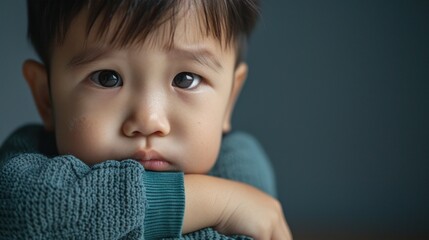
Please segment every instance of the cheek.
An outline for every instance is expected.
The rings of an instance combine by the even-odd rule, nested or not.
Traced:
[[[174,131],[177,135],[176,141],[184,143],[185,138],[186,140],[185,151],[186,156],[183,168],[186,173],[207,173],[213,166],[217,158],[221,142],[223,122],[228,96],[226,93],[222,95],[218,92],[211,92],[213,93],[207,94],[203,98],[192,101],[191,107],[185,106],[178,108],[181,111],[174,111],[174,119],[178,121],[173,123],[173,127]]]
[[[110,137],[105,127],[106,122],[101,121],[96,118],[82,117],[76,117],[78,118],[66,119],[60,119],[56,124],[56,140],[59,154],[68,154],[73,155],[88,164],[94,164],[106,159],[109,154],[106,146]]]
[[[58,86],[55,90],[53,97],[54,107],[54,121],[57,146],[59,154],[68,154],[73,155],[88,164],[98,163],[104,160],[111,159],[112,149],[111,143],[114,137],[117,136],[117,120],[116,116],[120,115],[115,107],[109,107],[102,105],[104,99],[100,99],[93,96],[90,98],[80,93],[85,91],[79,88],[80,91],[63,90]]]
[[[211,169],[215,162],[217,158],[220,146],[221,138],[221,134],[217,131],[213,131],[213,129],[207,128],[194,128],[200,130],[194,134],[189,138],[192,139],[192,144],[188,145],[189,153],[190,156],[186,158],[185,173],[193,173],[202,174],[206,173]]]
[[[200,173],[198,174],[207,173],[212,168],[217,158],[220,146],[222,134],[221,122],[221,118],[217,112],[218,111],[210,111],[205,114],[202,114],[200,117],[188,122],[189,123],[187,127],[181,129],[188,129],[182,133],[187,135],[182,137],[182,139],[188,139],[187,147],[186,149],[188,157],[186,157],[185,162],[186,166],[184,168],[186,173]]]

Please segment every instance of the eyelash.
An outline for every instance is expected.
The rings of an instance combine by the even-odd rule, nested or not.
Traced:
[[[181,89],[191,90],[196,88],[200,85],[203,80],[203,78],[199,75],[194,73],[188,72],[181,72],[177,74],[176,75],[172,81],[172,86],[177,87]],[[189,86],[182,87],[178,85],[183,83],[183,82],[184,81],[191,81]],[[187,79],[183,79],[184,76]],[[186,86],[188,82],[186,82],[185,84]],[[182,81],[182,82],[178,82],[176,81]],[[182,79],[180,78],[181,76],[182,78]]]
[[[123,82],[122,78],[120,74],[113,70],[106,69],[104,70],[99,70],[94,72],[90,74],[89,79],[95,84],[100,87],[105,88],[114,88],[123,86]],[[173,79],[171,85],[178,88],[187,90],[191,90],[197,88],[201,83],[204,79],[200,75],[190,72],[181,72],[176,74]]]
[[[113,70],[100,70],[94,72],[90,74],[89,79],[95,84],[103,88],[114,88],[118,87],[123,86],[123,82],[122,78],[119,73]],[[106,79],[105,78],[106,77],[112,77],[114,78],[110,78]],[[103,79],[99,79],[99,77],[105,77]],[[108,74],[112,75],[108,76]]]

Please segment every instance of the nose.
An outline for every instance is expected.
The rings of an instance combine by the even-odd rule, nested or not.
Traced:
[[[169,134],[171,128],[167,113],[166,108],[160,101],[153,101],[153,98],[152,101],[149,100],[141,102],[137,105],[124,122],[122,128],[124,135],[130,137],[134,137],[141,136],[148,137],[152,135],[159,136],[165,136]]]

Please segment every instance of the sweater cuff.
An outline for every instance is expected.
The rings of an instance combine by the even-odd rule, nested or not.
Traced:
[[[180,237],[181,235],[184,213],[185,203],[184,180],[184,175],[180,172],[154,172],[146,171],[144,175],[144,184],[146,191],[147,203],[144,224],[145,239],[156,239],[174,237]]]

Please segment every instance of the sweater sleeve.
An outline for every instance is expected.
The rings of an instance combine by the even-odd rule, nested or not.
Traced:
[[[132,160],[118,161],[111,160],[89,167],[78,159],[72,156],[59,156],[50,158],[34,151],[37,147],[37,135],[41,130],[33,126],[20,129],[7,140],[0,150],[0,235],[6,239],[25,239],[29,238],[56,239],[64,238],[83,239],[155,239],[180,236],[184,209],[184,189],[182,173],[162,173],[148,172],[138,163]]]
[[[206,228],[181,236],[183,237],[177,238],[165,238],[165,240],[252,240],[253,238],[241,235],[237,235],[227,236],[222,234],[218,232],[212,228]]]

